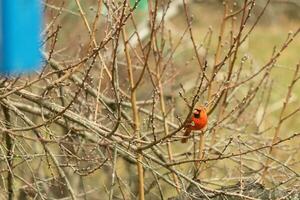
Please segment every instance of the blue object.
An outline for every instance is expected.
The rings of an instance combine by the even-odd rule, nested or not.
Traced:
[[[23,73],[27,73],[38,69],[42,61],[42,56],[40,50],[41,44],[42,10],[41,0],[0,0],[0,73],[6,75]]]

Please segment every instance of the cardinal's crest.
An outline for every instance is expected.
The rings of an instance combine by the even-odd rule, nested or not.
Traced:
[[[195,122],[193,120],[191,123],[191,126],[195,126]]]

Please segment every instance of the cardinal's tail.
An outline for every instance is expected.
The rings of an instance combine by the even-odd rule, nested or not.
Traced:
[[[185,137],[183,139],[182,137],[181,143],[186,143],[188,140],[188,136],[190,135],[191,131],[191,129],[187,128],[183,136]]]

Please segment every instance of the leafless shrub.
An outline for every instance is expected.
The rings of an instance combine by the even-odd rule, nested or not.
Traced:
[[[272,72],[282,54],[299,34],[299,27],[287,35],[286,39],[280,46],[265,50],[270,52],[270,59],[263,64],[257,64],[254,58],[247,56],[242,48],[271,2],[267,0],[257,16],[251,17],[256,0],[244,0],[240,7],[229,1],[224,3],[224,14],[218,29],[209,28],[206,35],[199,41],[188,1],[149,1],[149,12],[143,13],[136,10],[139,0],[129,7],[129,1],[64,1],[45,1],[46,26],[44,31],[45,63],[42,70],[33,75],[8,78],[2,77],[0,99],[2,108],[1,121],[2,138],[1,149],[1,193],[6,193],[9,199],[20,198],[99,199],[100,195],[105,199],[161,199],[182,194],[193,199],[193,193],[185,191],[190,186],[196,188],[200,196],[208,199],[217,194],[234,198],[255,199],[250,191],[243,193],[244,181],[250,179],[273,188],[293,186],[293,190],[299,190],[299,155],[299,132],[281,132],[287,122],[295,122],[300,106],[290,106],[292,95],[300,78],[299,63],[295,63],[294,74],[286,91],[282,104],[276,124],[269,124],[267,117],[270,107],[270,96],[274,92]],[[191,113],[194,107],[202,104],[208,107],[209,125],[203,133],[193,133],[193,144],[180,144],[184,122]],[[183,13],[184,28],[180,29],[169,21],[179,12]],[[239,182],[240,191],[225,191],[219,186],[225,184]],[[216,44],[211,44],[214,37],[218,38]]]

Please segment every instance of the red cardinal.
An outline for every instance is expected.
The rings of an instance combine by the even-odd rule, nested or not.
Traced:
[[[193,113],[191,117],[186,123],[184,127],[186,130],[184,134],[185,138],[184,137],[181,141],[182,143],[186,143],[188,141],[188,137],[190,134],[192,130],[202,130],[206,125],[208,121],[206,111],[207,110],[203,107],[199,107],[201,108],[196,108]]]

